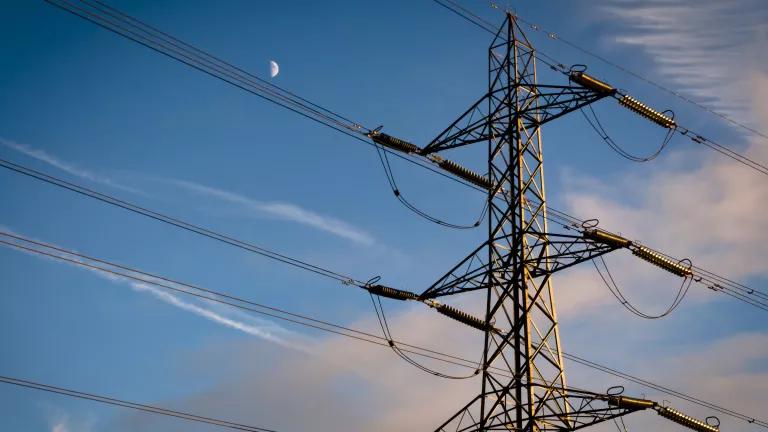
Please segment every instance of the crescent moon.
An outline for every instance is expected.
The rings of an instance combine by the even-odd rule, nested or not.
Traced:
[[[276,77],[279,73],[279,65],[274,61],[270,60],[269,64],[270,68],[270,77],[272,78]]]

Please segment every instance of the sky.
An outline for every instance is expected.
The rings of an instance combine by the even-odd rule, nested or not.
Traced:
[[[381,275],[382,283],[420,293],[483,240],[485,229],[453,231],[420,219],[396,202],[371,148],[117,36],[40,1],[3,0],[0,10],[0,157],[363,280]],[[0,337],[4,344],[0,374],[284,431],[315,430],[432,430],[479,391],[480,380],[444,380],[415,369],[386,349],[86,270],[4,247],[0,249]],[[268,80],[270,59],[281,65],[274,83],[364,124],[424,145],[486,91],[488,35],[432,1],[160,2],[112,0],[108,3]],[[614,154],[575,112],[543,128],[549,205],[583,218],[598,218],[604,227],[747,285],[767,290],[768,192],[764,177],[677,136],[654,162],[635,164]],[[768,5],[759,0],[700,1],[694,9],[682,0],[566,2],[499,2],[499,9],[479,0],[462,0],[462,4],[494,23],[502,23],[502,8],[512,8],[528,20],[714,110],[765,131],[768,120]],[[197,285],[378,334],[380,330],[367,293],[5,171],[0,172],[0,226],[2,230]],[[696,285],[672,316],[649,322],[628,313],[607,291],[590,265],[582,265],[554,278],[563,350],[759,418],[768,404],[768,330],[765,312]],[[61,432],[132,431],[209,431],[217,428],[0,385],[0,429]],[[586,64],[590,73],[661,109],[672,109],[680,123],[761,161],[768,160],[768,142],[532,29],[526,28],[536,48],[566,64]],[[416,304],[383,301],[395,338],[469,358],[480,358],[481,336]],[[407,200],[452,223],[472,223],[481,211],[483,196],[394,159],[393,170]],[[644,311],[658,312],[673,299],[679,280],[618,251],[606,258],[626,295]],[[664,137],[659,128],[605,99],[594,107],[612,137],[633,153],[650,153]],[[568,383],[600,392],[613,385],[625,385],[627,393],[662,400],[701,419],[714,412],[575,364],[565,363]],[[647,411],[626,417],[627,429],[681,430]],[[723,431],[755,431],[761,428],[720,415]],[[463,151],[461,161],[480,170],[486,148]],[[540,66],[539,81],[563,84],[561,77]],[[463,372],[444,364],[429,363],[447,374]],[[450,300],[471,307],[474,298]],[[614,430],[611,423],[593,430]]]

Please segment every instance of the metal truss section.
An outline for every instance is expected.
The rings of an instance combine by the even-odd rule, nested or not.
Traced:
[[[541,125],[608,96],[609,94],[578,86],[537,85],[534,91],[520,95],[518,109],[511,112],[504,110],[503,101],[509,96],[507,88],[493,88],[476,102],[456,120],[419,152],[424,155],[495,139],[499,133],[509,132],[502,129],[491,127],[491,122],[502,122],[509,126],[516,115],[531,125]],[[521,66],[525,69],[532,68],[535,58],[532,51],[520,57],[526,63]],[[487,115],[483,115],[482,109],[483,105],[492,105],[491,109]],[[492,69],[490,73],[499,73]],[[492,46],[491,53],[495,53]],[[495,58],[499,54],[492,54]]]
[[[531,230],[528,238],[534,241],[530,244],[523,261],[528,268],[532,278],[547,276],[575,265],[592,259],[618,249],[619,247],[589,240],[584,238],[580,235],[571,235],[555,233],[542,233]],[[419,296],[422,300],[489,288],[488,279],[487,247],[491,244],[510,239],[496,238],[489,242],[485,242],[468,256],[460,262]],[[511,265],[514,253],[510,252],[499,258],[507,266]]]
[[[506,21],[489,48],[489,91],[421,153],[425,154],[480,142],[487,142],[489,188],[489,239],[422,294],[421,299],[482,289],[486,294],[485,338],[481,397],[477,397],[448,422],[458,421],[459,427],[439,430],[510,430],[523,431],[572,430],[624,412],[613,408],[592,409],[596,397],[567,390],[565,379],[551,278],[552,273],[611,251],[615,246],[592,241],[580,235],[555,234],[548,231],[541,137],[541,125],[607,96],[582,87],[551,86],[537,85],[535,52],[521,31],[512,15],[507,15]],[[488,372],[491,367],[508,370],[512,378],[501,378]],[[477,118],[484,103],[488,114]]]
[[[448,432],[465,432],[481,430],[524,431],[536,430],[541,432],[573,430],[577,430],[647,408],[641,407],[618,407],[609,403],[613,396],[570,388],[568,389],[553,389],[554,401],[562,407],[561,411],[570,413],[566,415],[553,413],[528,416],[523,419],[521,428],[517,426],[517,419],[510,417],[511,409],[518,402],[514,400],[497,398],[495,393],[486,393],[475,398],[461,410],[439,427],[437,431]],[[491,412],[486,418],[493,423],[495,427],[489,427],[480,423],[479,419],[483,418],[480,412],[481,401],[485,401],[485,409]],[[537,400],[535,405],[542,405],[544,400]],[[534,383],[531,387],[544,387]]]

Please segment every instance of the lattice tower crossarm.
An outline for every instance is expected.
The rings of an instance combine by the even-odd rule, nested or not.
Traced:
[[[486,321],[509,332],[485,332],[482,392],[439,430],[505,430],[528,431],[573,430],[618,414],[615,408],[596,409],[591,415],[574,410],[573,395],[569,395],[565,378],[551,277],[557,263],[550,258],[540,125],[606,96],[581,87],[537,86],[535,52],[512,16],[508,15],[504,25],[494,39],[489,50],[489,89],[485,97],[488,113],[482,120],[470,120],[467,113],[425,148],[425,153],[477,143],[483,138],[487,141],[489,181],[493,186],[488,195],[489,215],[488,240],[475,254],[487,254],[486,263],[472,276],[486,292]],[[489,373],[491,366],[509,369],[512,379]]]

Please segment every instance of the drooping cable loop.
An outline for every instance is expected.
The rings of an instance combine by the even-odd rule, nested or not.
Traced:
[[[671,303],[664,311],[658,314],[651,314],[641,311],[628,300],[621,291],[619,287],[602,256],[592,260],[592,262],[595,268],[602,281],[612,294],[619,302],[623,307],[637,316],[646,319],[659,319],[667,316],[673,312],[682,302],[686,295],[693,281],[693,277],[685,277],[682,282],[681,285]],[[602,264],[603,270],[597,265],[598,260]]]
[[[634,162],[642,163],[651,161],[657,158],[664,150],[670,142],[675,132],[675,128],[668,129],[662,142],[658,148],[647,156],[640,156],[634,155],[625,150],[618,144],[617,144],[604,128],[592,106],[589,104],[588,109],[592,116],[592,118],[589,117],[583,108],[580,111],[586,121],[595,132],[611,149],[624,158]],[[674,114],[670,111],[664,111],[672,113],[671,117],[674,118]]]
[[[471,224],[466,225],[450,223],[435,217],[421,210],[409,202],[403,195],[396,181],[387,153],[383,152],[384,148],[378,144],[375,144],[380,162],[383,169],[389,185],[395,197],[402,205],[415,214],[435,224],[443,226],[447,228],[463,230],[475,228],[479,226],[484,218],[488,208],[487,199],[478,218]]]
[[[422,371],[434,376],[441,378],[455,380],[460,380],[469,379],[478,376],[480,372],[480,362],[471,374],[467,375],[450,375],[430,368],[418,362],[406,353],[402,351],[394,339],[391,332],[384,310],[383,305],[379,296],[369,292],[373,307],[377,317],[383,335],[393,352],[404,361]]]

